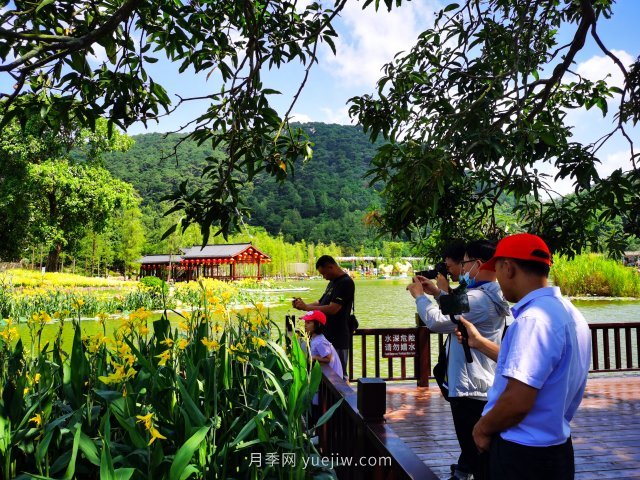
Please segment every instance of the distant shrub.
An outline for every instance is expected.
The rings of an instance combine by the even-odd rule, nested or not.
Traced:
[[[164,308],[163,301],[168,297],[169,289],[167,284],[160,278],[153,276],[148,276],[140,279],[140,284],[139,292],[150,294],[152,303],[150,307],[152,309]]]
[[[551,272],[552,279],[555,285],[560,287],[564,294],[573,296],[582,295],[628,297],[640,297],[640,276],[634,269],[624,266],[618,261],[606,258],[602,254],[581,254],[571,260],[561,257],[556,257]]]

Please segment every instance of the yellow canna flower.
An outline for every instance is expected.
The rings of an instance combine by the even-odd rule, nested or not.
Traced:
[[[185,323],[183,322],[179,322],[178,325],[179,328],[183,330],[189,330],[189,326]]]
[[[150,430],[153,426],[152,422],[153,414],[154,413],[149,413],[145,415],[137,415],[136,418],[138,419],[137,423],[143,423],[145,427],[146,430]]]
[[[18,328],[12,327],[14,328],[8,328],[2,331],[0,331],[0,336],[4,339],[6,343],[12,343],[12,341],[19,337],[19,333],[17,329]]]
[[[257,347],[263,347],[267,345],[266,341],[263,339],[259,337],[252,337],[252,343]]]
[[[160,342],[160,343],[165,345],[170,348],[171,347],[173,346],[174,342],[174,340],[170,338],[166,338],[166,339]]]
[[[114,364],[115,371],[111,373],[107,376],[99,376],[98,379],[107,385],[120,383],[136,375],[136,369],[130,368],[125,374],[125,365]]]
[[[105,313],[99,313],[97,316],[99,322],[101,326],[105,326],[104,325],[109,316]]]
[[[166,439],[166,437],[161,434],[160,433],[155,427],[151,426],[149,430],[150,434],[151,434],[151,438],[148,444],[149,445],[150,445],[157,439]]]
[[[35,423],[37,428],[40,428],[42,425],[42,418],[40,414],[38,413],[36,413],[33,417],[29,419],[29,422]]]
[[[41,374],[40,373],[36,373],[35,377],[34,378],[34,383],[37,384],[39,383],[41,376]]]
[[[219,343],[215,340],[210,340],[207,338],[203,338],[201,341],[203,345],[209,349],[210,350],[217,350],[219,346]]]
[[[140,334],[143,335],[147,335],[150,331],[148,327],[146,326],[141,326],[139,330]]]
[[[166,365],[167,361],[170,360],[170,356],[171,350],[168,349],[163,352],[159,355],[156,355],[156,358],[160,358],[160,360],[158,363],[158,365],[162,366]]]
[[[189,342],[185,339],[181,339],[178,343],[178,347],[180,350],[184,350],[187,346]]]

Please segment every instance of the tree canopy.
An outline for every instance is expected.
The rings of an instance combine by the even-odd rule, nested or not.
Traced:
[[[22,130],[15,122],[5,127],[0,143],[0,220],[3,227],[0,231],[0,258],[21,259],[25,253],[25,248],[37,244],[46,246],[48,253],[47,270],[56,271],[62,250],[75,251],[87,233],[103,233],[117,219],[122,225],[134,214],[140,201],[131,185],[115,178],[100,164],[100,154],[105,150],[127,149],[132,139],[115,132],[109,140],[100,133],[106,133],[106,121],[99,119],[94,133],[81,128],[61,131],[51,129],[37,117],[27,122]],[[126,240],[121,250],[128,253],[123,261],[131,263],[133,257],[141,252]],[[75,146],[82,159],[75,161],[69,158],[69,149]],[[128,222],[129,228],[135,229],[134,223]],[[134,237],[133,231],[127,235]]]
[[[639,211],[640,171],[635,167],[638,158],[627,130],[637,123],[640,113],[638,108],[640,63],[636,62],[629,71],[600,41],[596,26],[611,15],[611,0],[545,1],[470,0],[446,7],[438,14],[434,27],[423,32],[413,48],[384,67],[384,75],[378,82],[376,94],[352,98],[350,112],[375,139],[382,135],[390,143],[381,148],[374,160],[373,179],[384,181],[387,207],[380,220],[384,228],[394,232],[429,226],[440,229],[446,239],[474,229],[492,237],[504,235],[496,221],[497,208],[506,193],[515,196],[522,229],[543,235],[553,246],[569,252],[599,245],[602,222],[622,218],[622,230],[614,229],[604,238],[610,250],[620,250],[624,234],[638,234],[638,221],[630,212]],[[623,89],[572,74],[574,59],[589,34],[620,69],[625,79]],[[570,109],[596,107],[606,114],[612,102],[617,110],[615,126],[599,140],[588,146],[572,140],[572,130],[565,120]],[[600,178],[596,169],[600,147],[617,131],[630,141],[630,171],[617,170],[608,178]],[[540,171],[543,163],[553,164],[558,170],[555,179],[571,178],[576,194],[564,199],[553,193],[552,179]],[[565,46],[559,43],[560,34],[572,29],[572,38]]]
[[[612,0],[468,0],[442,8],[434,26],[421,34],[416,45],[386,66],[375,95],[352,98],[351,113],[372,137],[388,140],[374,160],[372,182],[385,182],[386,207],[378,218],[382,228],[393,233],[439,229],[444,239],[472,229],[494,237],[503,233],[496,221],[496,209],[506,194],[515,194],[524,229],[544,235],[554,248],[570,252],[600,245],[602,222],[620,218],[620,227],[606,235],[608,248],[619,251],[626,237],[640,232],[640,173],[628,128],[640,118],[640,62],[628,68],[600,41],[597,26],[610,17]],[[203,186],[190,191],[184,185],[173,195],[174,209],[185,210],[184,228],[194,221],[201,225],[205,242],[212,224],[227,235],[248,210],[240,195],[241,187],[262,171],[281,181],[294,170],[295,161],[311,156],[311,146],[305,133],[289,124],[289,116],[300,90],[293,97],[288,111],[281,115],[270,106],[269,97],[277,91],[262,83],[262,71],[301,61],[307,73],[316,60],[317,45],[324,41],[333,49],[336,32],[332,24],[347,0],[337,0],[329,9],[316,2],[303,6],[287,1],[183,2],[179,0],[70,3],[43,0],[39,3],[2,0],[0,18],[0,72],[8,72],[16,81],[12,92],[2,92],[2,127],[15,118],[24,123],[33,114],[41,115],[53,128],[73,120],[93,128],[99,115],[108,117],[111,125],[126,127],[137,120],[152,121],[174,109],[164,88],[148,75],[144,67],[162,55],[203,75],[216,75],[222,87],[204,98],[211,106],[205,114],[193,120],[190,138],[224,148],[226,155],[208,157]],[[623,88],[569,74],[576,57],[589,35],[624,74]],[[590,146],[574,141],[566,117],[567,109],[595,107],[607,112],[615,101],[616,126]],[[596,169],[601,145],[618,133],[629,139],[632,168],[616,170],[609,178],[600,178]],[[537,170],[542,162],[556,165],[559,177],[574,181],[575,195],[565,200],[554,196],[548,179]],[[109,59],[92,70],[85,56],[100,45]],[[401,7],[401,0],[385,0],[386,8]],[[574,32],[566,46],[558,41],[568,31]],[[380,7],[380,1],[366,0],[362,6]],[[178,104],[194,99],[180,98]]]

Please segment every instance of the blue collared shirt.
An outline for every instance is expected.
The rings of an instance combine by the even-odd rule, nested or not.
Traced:
[[[495,381],[488,393],[488,401],[483,414],[491,410],[506,387],[510,377],[537,389],[538,393],[532,409],[519,424],[501,432],[502,439],[529,446],[550,446],[564,443],[570,435],[570,423],[582,399],[590,366],[591,350],[591,333],[583,315],[567,300],[562,297],[558,287],[547,287],[532,291],[511,308],[515,319],[504,337],[498,358]]]

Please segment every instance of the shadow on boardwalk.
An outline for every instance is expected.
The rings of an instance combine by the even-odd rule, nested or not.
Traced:
[[[606,478],[627,479],[640,479],[640,375],[589,378],[584,399],[572,424],[572,432],[576,464],[576,480],[582,480]],[[420,389],[414,385],[387,383],[387,420],[395,431],[440,478],[448,478],[450,465],[456,462],[459,452],[448,403],[442,398],[436,385]]]

